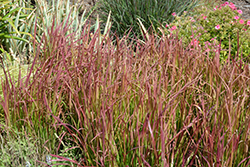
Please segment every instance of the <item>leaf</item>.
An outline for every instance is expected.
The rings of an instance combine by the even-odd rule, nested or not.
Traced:
[[[3,33],[1,35],[0,33],[0,38],[4,38],[13,39],[20,40],[28,43],[29,41],[25,39],[19,37],[7,35]]]
[[[12,10],[7,14],[2,18],[7,18],[13,13],[23,8],[21,7],[17,8],[16,8]]]
[[[11,2],[12,1],[6,0],[0,0],[0,5],[4,5]]]
[[[3,20],[7,20],[9,23],[18,34],[20,35],[20,34],[13,22],[12,19],[8,18],[4,18]]]
[[[142,33],[146,35],[147,40],[149,40],[149,35],[146,29],[139,18],[136,19],[139,21],[139,24],[141,28]]]
[[[0,51],[2,51],[2,53],[5,53],[8,59],[11,60],[11,55],[10,57],[9,53],[7,53],[4,49],[0,48]]]
[[[105,26],[104,33],[103,35],[107,35],[106,34],[108,30],[111,26],[110,18],[111,16],[111,10],[110,12]]]

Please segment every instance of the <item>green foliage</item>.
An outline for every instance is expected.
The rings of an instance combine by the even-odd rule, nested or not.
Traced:
[[[78,37],[81,35],[82,29],[87,20],[91,14],[93,12],[94,8],[90,10],[87,14],[86,9],[81,15],[80,13],[81,9],[80,7],[79,9],[77,5],[70,5],[70,1],[69,0],[63,1],[55,0],[51,0],[48,4],[46,0],[35,0],[36,4],[36,17],[37,25],[39,25],[36,30],[37,34],[36,34],[37,40],[39,43],[44,32],[46,36],[49,40],[47,28],[52,27],[56,28],[54,27],[62,23],[64,27],[67,23],[70,24],[70,30],[64,35],[72,34],[70,33],[76,32]]]
[[[178,34],[180,35],[186,45],[195,45],[195,43],[199,43],[199,45],[203,47],[204,50],[208,51],[214,47],[214,54],[218,49],[221,41],[220,59],[223,61],[230,57],[229,56],[231,53],[231,59],[236,57],[241,58],[241,53],[243,58],[246,62],[250,61],[249,57],[250,51],[249,46],[250,48],[250,21],[247,21],[240,18],[241,12],[242,11],[236,10],[235,6],[231,3],[229,4],[225,3],[220,6],[216,6],[213,10],[208,10],[205,6],[197,10],[196,14],[192,17],[180,16],[182,17],[176,17],[175,21],[169,25],[167,25],[167,33],[176,33],[177,31],[172,28],[174,25],[178,30]],[[229,55],[229,50],[231,51]]]
[[[0,148],[1,146],[0,153],[0,166],[10,167],[13,166],[19,167],[23,167],[26,165],[30,164],[30,167],[33,166],[38,166],[36,160],[40,159],[41,157],[37,151],[38,149],[36,145],[37,140],[30,136],[25,135],[14,130],[8,131],[9,132],[0,133]]]
[[[4,50],[8,52],[13,52],[13,50],[15,50],[22,45],[22,50],[29,41],[31,35],[30,33],[24,30],[26,26],[26,21],[29,16],[29,14],[32,9],[23,7],[20,7],[20,1],[14,0],[16,1],[11,2],[5,1],[0,3],[0,41],[2,49],[1,52],[4,53]],[[13,61],[15,57],[11,54],[7,57],[9,61]]]
[[[198,0],[139,0],[101,0],[100,3],[101,19],[106,20],[108,16],[110,11],[111,11],[112,28],[111,29],[112,32],[116,32],[119,37],[121,37],[128,32],[130,28],[133,28],[130,37],[133,37],[135,34],[138,38],[141,34],[141,32],[138,20],[139,18],[147,30],[152,26],[154,28],[159,26],[161,22],[168,21],[172,21],[173,19],[172,12],[176,12],[177,15],[181,15],[185,11],[189,10],[193,8],[198,4]]]

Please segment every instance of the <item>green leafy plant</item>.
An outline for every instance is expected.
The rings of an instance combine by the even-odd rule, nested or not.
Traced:
[[[0,131],[0,149],[1,147],[0,154],[0,166],[4,166],[8,167],[12,166],[21,167],[27,166],[25,167],[38,166],[38,164],[37,160],[41,160],[42,156],[39,154],[38,150],[39,150],[36,145],[38,141],[39,140],[35,139],[31,136],[19,132],[14,129],[10,129],[10,127],[6,127],[4,131]]]
[[[15,41],[19,41],[24,45],[29,42],[25,36],[31,37],[31,33],[23,31],[23,27],[25,26],[24,20],[26,20],[28,16],[27,11],[31,10],[33,9],[18,6],[18,1],[12,1],[14,2],[4,1],[0,2],[0,36],[1,50],[4,54],[4,50],[10,53],[11,53],[12,49],[18,48],[17,47],[17,45],[12,44],[17,42]],[[6,60],[13,61],[15,57],[14,58],[12,54],[5,54],[8,56],[4,59]]]
[[[138,37],[141,35],[141,32],[138,20],[139,18],[147,30],[151,27],[154,28],[159,26],[159,23],[162,23],[164,21],[171,21],[175,18],[171,14],[175,11],[177,15],[181,15],[185,10],[190,10],[199,4],[197,0],[156,0],[101,0],[99,5],[101,13],[100,15],[102,20],[106,20],[111,10],[111,16],[112,26],[111,31],[116,33],[121,38],[125,34],[132,28],[132,32],[130,37],[134,37],[134,35]]]
[[[209,51],[212,45],[216,46],[215,50],[218,50],[220,44],[221,45],[220,58],[223,62],[224,61],[231,58],[243,58],[246,62],[250,61],[249,57],[250,53],[249,46],[250,48],[250,20],[244,20],[240,18],[242,11],[236,9],[235,4],[226,2],[225,3],[215,7],[213,10],[209,10],[205,7],[198,9],[196,14],[188,17],[184,16],[179,17],[177,16],[174,22],[166,25],[166,29],[168,34],[174,33],[178,33],[183,40],[186,45],[195,45],[197,44],[203,47],[205,51]]]

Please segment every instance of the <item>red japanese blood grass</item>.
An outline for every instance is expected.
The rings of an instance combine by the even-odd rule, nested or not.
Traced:
[[[14,81],[6,75],[6,79],[3,84],[4,98],[0,101],[6,114],[6,125],[19,128],[25,126],[27,131],[44,141],[46,147],[51,155],[58,159],[53,161],[68,161],[69,165],[82,166],[150,166],[193,166],[212,166],[216,163],[220,166],[234,166],[241,165],[246,166],[249,161],[249,109],[249,70],[247,66],[241,67],[238,61],[222,65],[218,62],[218,54],[211,58],[202,52],[201,48],[184,48],[181,41],[175,36],[157,38],[151,35],[144,43],[137,41],[137,46],[131,45],[126,38],[117,41],[114,46],[112,36],[101,37],[98,30],[92,37],[88,30],[88,26],[84,27],[81,39],[74,41],[74,34],[65,37],[66,27],[59,26],[49,30],[50,41],[43,40],[43,47],[37,47],[37,56],[31,69],[26,78],[19,78],[17,86],[14,85]]]
[[[41,51],[41,44],[37,44],[36,49],[36,56],[32,65],[25,78],[21,78],[19,73],[19,77],[17,81],[13,80],[5,71],[5,79],[2,83],[3,93],[3,98],[1,99],[1,103],[5,116],[5,121],[6,125],[15,128],[20,131],[25,127],[25,131],[41,141],[38,146],[40,153],[44,153],[41,159],[45,159],[44,152],[51,153],[55,153],[57,146],[58,140],[55,134],[59,132],[61,133],[60,126],[59,128],[55,126],[57,122],[51,115],[59,116],[62,114],[68,115],[64,108],[67,106],[64,102],[63,95],[67,86],[62,84],[64,79],[70,78],[65,75],[65,68],[58,61],[60,59],[69,57],[66,48],[62,51],[68,55],[59,55],[62,53],[56,48],[64,47],[70,48],[65,41],[72,41],[72,35],[64,37],[67,30],[67,23],[65,29],[60,29],[61,24],[55,30],[52,26],[50,34],[56,42],[52,41],[46,41],[46,38],[43,38],[44,44]],[[67,61],[68,65],[71,63]]]

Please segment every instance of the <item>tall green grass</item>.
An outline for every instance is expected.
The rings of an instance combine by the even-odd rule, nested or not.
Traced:
[[[176,12],[177,15],[181,15],[185,11],[189,11],[198,6],[199,2],[196,0],[100,0],[99,5],[100,10],[98,10],[102,19],[107,20],[109,14],[111,11],[111,17],[112,23],[111,31],[117,34],[121,39],[125,35],[132,29],[132,33],[129,34],[130,38],[134,38],[135,35],[138,38],[142,39],[143,35],[140,29],[138,19],[140,19],[146,28],[152,32],[159,32],[157,28],[164,22],[170,22],[174,20],[174,16],[172,16],[172,13]]]

